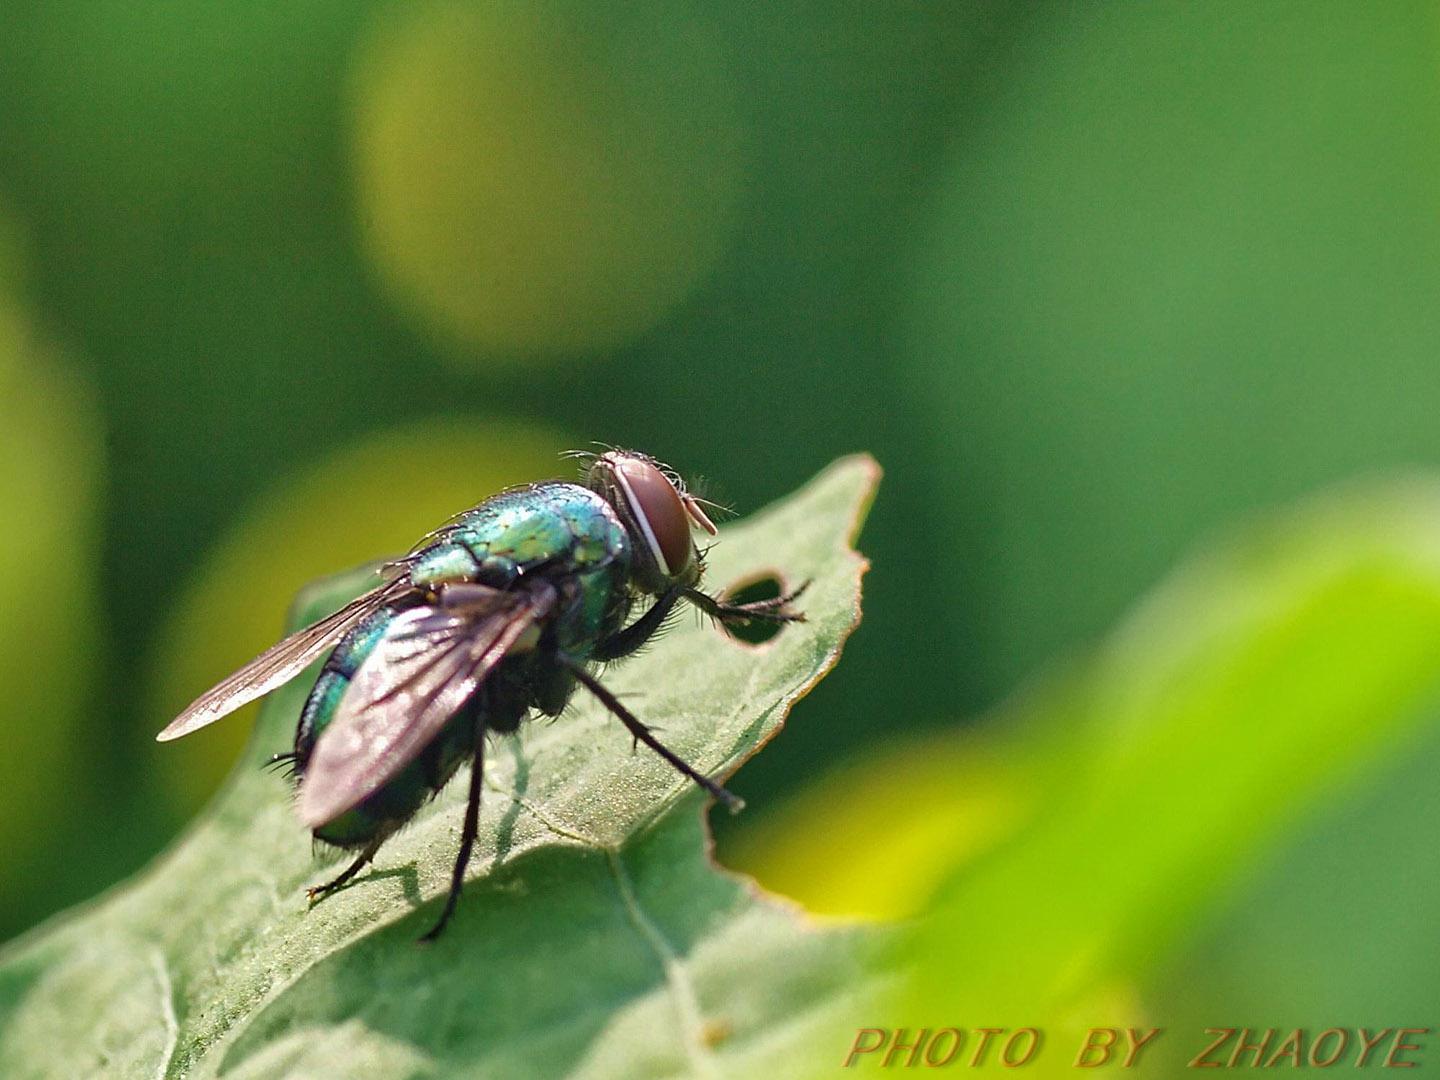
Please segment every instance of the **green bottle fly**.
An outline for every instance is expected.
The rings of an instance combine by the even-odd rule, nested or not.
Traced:
[[[740,801],[666,748],[589,670],[591,663],[622,659],[653,637],[680,600],[691,603],[724,624],[803,619],[791,605],[803,589],[752,604],[731,604],[700,589],[705,564],[691,529],[715,533],[714,526],[676,473],[641,453],[611,450],[594,457],[581,484],[552,481],[506,491],[455,517],[381,570],[381,584],[339,610],[288,637],[197,699],[157,736],[163,741],[189,734],[292,679],[327,650],[331,650],[300,714],[293,750],[274,759],[293,762],[302,820],[320,841],[359,851],[339,877],[309,890],[314,900],[345,884],[465,761],[473,765],[464,828],[446,905],[427,939],[439,935],[455,909],[476,833],[486,734],[513,732],[530,713],[557,716],[582,684],[638,739],[733,810]]]

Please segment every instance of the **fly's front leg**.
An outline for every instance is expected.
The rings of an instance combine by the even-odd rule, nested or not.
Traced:
[[[629,625],[598,644],[591,654],[591,658],[600,662],[612,661],[630,655],[645,644],[660,628],[678,601],[682,598],[684,590],[679,585],[662,594],[645,613]]]
[[[683,596],[702,611],[726,625],[756,621],[782,623],[805,621],[805,613],[791,609],[790,604],[801,596],[811,584],[807,581],[790,592],[768,599],[742,604],[734,604],[692,588],[683,589]]]

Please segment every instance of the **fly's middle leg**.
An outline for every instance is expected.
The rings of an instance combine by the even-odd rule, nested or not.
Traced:
[[[598,644],[591,654],[591,659],[601,662],[607,662],[630,655],[640,648],[661,629],[667,618],[683,595],[683,589],[677,586],[662,594],[645,613],[627,626]]]
[[[637,718],[617,697],[587,670],[584,663],[560,653],[557,658],[575,677],[590,692],[616,717],[625,725],[635,739],[644,743],[680,773],[693,781],[735,814],[744,807],[743,800],[696,769],[663,744],[644,723]]]

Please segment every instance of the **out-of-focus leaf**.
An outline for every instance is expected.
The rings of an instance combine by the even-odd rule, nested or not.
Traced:
[[[0,956],[0,1072],[9,1075],[215,1076],[577,1075],[630,1077],[722,1072],[738,1075],[806,1073],[813,1060],[806,1050],[819,1033],[829,1037],[871,988],[864,961],[874,935],[817,929],[706,863],[696,792],[653,755],[633,751],[624,729],[586,700],[554,725],[534,724],[495,745],[473,872],[455,922],[434,948],[417,948],[413,938],[433,920],[454,857],[464,784],[453,785],[383,850],[373,871],[307,913],[302,888],[337,868],[313,866],[283,783],[254,766],[287,744],[305,685],[298,679],[269,702],[242,765],[209,813],[152,869],[97,904],[21,940]],[[815,581],[805,598],[808,618],[757,650],[689,620],[646,653],[605,676],[679,752],[704,770],[726,774],[777,731],[790,705],[829,669],[857,618],[862,561],[849,547],[877,480],[873,461],[840,461],[791,500],[725,531],[709,559],[713,587],[768,570]],[[301,615],[333,607],[366,583],[352,574],[306,599]]]
[[[1147,1011],[1178,1030],[1198,1032],[1223,1014],[1225,1025],[1249,1026],[1258,1031],[1306,1028],[1312,1038],[1327,1025],[1351,1017],[1375,1020],[1372,1032],[1384,1025],[1426,1025],[1440,994],[1440,941],[1434,897],[1440,890],[1440,849],[1434,823],[1440,822],[1440,786],[1433,781],[1440,764],[1440,725],[1432,721],[1422,742],[1394,744],[1388,765],[1360,785],[1341,787],[1284,851],[1257,869],[1256,880],[1235,891],[1222,912],[1205,923],[1185,949],[1141,988]],[[1197,1048],[1174,1043],[1155,1059],[1158,1067],[1177,1070]],[[1374,1057],[1382,1061],[1390,1047],[1388,1039]],[[1353,1037],[1346,1065],[1354,1061]]]
[[[1041,803],[1060,756],[1042,752],[1055,744],[1001,740],[969,729],[918,736],[901,734],[846,763],[794,794],[780,807],[740,831],[721,851],[726,864],[753,876],[763,887],[794,899],[814,915],[893,919],[916,914],[955,867],[982,857],[1024,825]]]
[[[1070,768],[1031,823],[987,858],[962,868],[945,887],[914,940],[918,977],[908,1020],[963,1017],[1001,1024],[1050,1025],[1057,1036],[1074,1024],[1134,1022],[1139,1015],[1098,1015],[1086,1005],[1121,997],[1174,949],[1232,881],[1325,794],[1409,741],[1433,713],[1440,682],[1440,487],[1418,480],[1347,490],[1247,532],[1187,566],[1152,596],[1100,650],[1074,690]],[[1055,1069],[1070,1068],[1071,1047],[1048,1056]]]

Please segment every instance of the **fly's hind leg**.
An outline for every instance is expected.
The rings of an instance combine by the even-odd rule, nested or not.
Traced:
[[[455,909],[462,891],[465,873],[478,832],[478,820],[484,768],[484,746],[486,735],[486,728],[483,723],[477,725],[476,738],[469,793],[462,833],[461,844],[452,872],[452,879],[444,908],[439,919],[432,929],[421,937],[418,941],[427,942],[435,940],[445,928]]]
[[[371,841],[348,867],[332,880],[307,889],[307,898],[311,905],[343,886],[368,864],[372,861],[388,834],[382,834]]]

